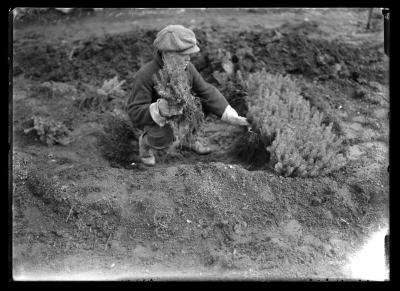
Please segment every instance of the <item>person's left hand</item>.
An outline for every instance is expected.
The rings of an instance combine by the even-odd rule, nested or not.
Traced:
[[[228,123],[233,125],[246,126],[250,127],[250,124],[247,119],[247,118],[240,116],[238,114],[235,109],[234,109],[229,105],[228,105],[223,114],[221,118],[221,120]]]
[[[231,119],[229,123],[233,125],[246,126],[250,126],[250,124],[247,120],[247,118],[241,116],[237,116],[232,118]]]

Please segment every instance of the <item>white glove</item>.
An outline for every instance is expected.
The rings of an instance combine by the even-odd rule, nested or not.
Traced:
[[[178,105],[169,105],[167,100],[161,98],[157,100],[157,101],[159,112],[160,113],[162,117],[169,117],[177,115],[181,115],[183,112],[183,107]]]
[[[246,118],[238,115],[238,114],[235,109],[234,109],[229,105],[228,105],[225,110],[221,118],[221,120],[228,123],[233,125],[246,126],[250,126],[250,125]]]
[[[158,102],[153,102],[155,103],[151,103],[149,107],[150,114],[154,122],[161,127],[163,127],[166,123],[166,118],[162,116],[161,115],[159,111],[158,104]]]
[[[149,108],[150,114],[152,118],[155,123],[162,127],[165,125],[166,121],[166,117],[170,117],[176,115],[182,114],[183,108],[181,107],[168,105],[168,102],[164,99],[161,98],[156,101],[158,102],[151,103]]]

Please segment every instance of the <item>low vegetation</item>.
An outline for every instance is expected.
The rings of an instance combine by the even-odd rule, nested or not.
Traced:
[[[301,97],[299,88],[295,82],[287,76],[269,74],[264,70],[249,75],[246,81],[246,85],[248,93],[248,117],[252,122],[254,132],[261,137],[246,139],[250,143],[254,143],[254,147],[259,147],[262,139],[261,145],[270,153],[269,163],[276,172],[284,176],[292,176],[307,177],[327,174],[343,166],[345,162],[343,151],[342,138],[338,137],[332,130],[333,123],[324,124],[324,116],[315,107],[311,107],[309,102]]]

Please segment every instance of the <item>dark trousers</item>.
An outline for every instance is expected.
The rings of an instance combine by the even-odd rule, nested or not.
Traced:
[[[174,132],[169,124],[164,125],[166,126],[161,127],[155,124],[156,125],[148,125],[144,126],[144,129],[143,138],[145,138],[146,143],[151,147],[155,149],[164,149],[169,147],[175,140]]]

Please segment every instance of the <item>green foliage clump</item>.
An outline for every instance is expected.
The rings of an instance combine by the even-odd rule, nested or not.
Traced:
[[[270,162],[276,172],[285,176],[293,176],[306,177],[326,174],[343,166],[345,161],[342,153],[342,139],[332,132],[332,122],[327,125],[323,123],[324,115],[315,108],[310,106],[309,102],[303,99],[300,94],[300,89],[295,82],[287,76],[269,74],[264,70],[256,73],[250,74],[246,82],[250,98],[248,98],[249,108],[248,117],[252,122],[256,132],[260,133],[261,139],[273,141],[269,144],[263,144],[271,156]]]
[[[125,82],[125,80],[119,81],[117,75],[113,78],[108,80],[104,80],[101,88],[97,88],[91,85],[87,84],[83,84],[84,90],[84,96],[77,100],[77,105],[80,110],[89,110],[98,112],[102,112],[111,111],[116,108],[120,109],[124,107],[126,96],[125,91],[120,88]]]
[[[113,78],[108,80],[104,80],[102,87],[99,89],[98,90],[102,95],[115,94],[118,96],[122,96],[126,93],[121,89],[121,87],[126,81],[124,80],[120,81],[118,80],[118,76],[117,75]]]
[[[35,98],[47,100],[60,97],[65,97],[74,98],[74,97],[77,93],[77,92],[76,88],[72,85],[60,82],[56,82],[50,81],[52,82],[44,82],[37,85],[34,85],[30,86],[30,89],[29,96]]]
[[[104,157],[112,163],[125,167],[127,167],[133,162],[138,162],[138,139],[140,134],[137,129],[134,128],[131,123],[128,116],[121,112],[115,111],[116,112],[109,113],[104,116],[103,126],[104,132],[99,137],[98,141],[101,152]]]
[[[32,124],[33,124],[31,128],[24,129],[24,133],[26,134],[33,131],[39,136],[40,140],[50,146],[56,144],[66,145],[73,141],[71,134],[71,131],[61,122],[53,120],[47,117],[39,116],[34,116],[31,120]]]
[[[158,73],[154,75],[155,87],[160,97],[166,99],[169,105],[182,108],[182,114],[167,118],[167,123],[170,124],[181,143],[191,143],[195,141],[195,136],[204,120],[204,116],[200,99],[192,95],[187,73],[182,65],[170,58],[168,62],[164,62],[164,66]]]

